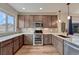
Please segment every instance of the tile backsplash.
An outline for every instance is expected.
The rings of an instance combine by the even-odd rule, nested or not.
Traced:
[[[43,31],[43,33],[57,33],[58,32],[57,28],[36,28],[38,29],[44,30]],[[22,27],[21,32],[28,33],[34,33],[35,29],[35,28],[23,28]]]

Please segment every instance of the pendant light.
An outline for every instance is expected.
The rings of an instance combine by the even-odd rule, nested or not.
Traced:
[[[70,18],[69,11],[69,7],[70,3],[67,3],[68,11],[68,15],[67,19],[69,20]]]
[[[57,11],[59,12],[59,18],[58,22],[61,22],[61,10]]]

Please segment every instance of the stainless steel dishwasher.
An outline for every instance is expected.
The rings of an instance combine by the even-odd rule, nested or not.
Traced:
[[[66,42],[65,40],[64,43],[64,55],[79,55],[79,47],[70,43]]]

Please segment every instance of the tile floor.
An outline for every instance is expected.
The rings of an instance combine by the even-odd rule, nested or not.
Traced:
[[[55,47],[54,47],[51,45],[38,46],[26,45],[25,45],[14,55],[58,55],[60,54],[56,51]]]

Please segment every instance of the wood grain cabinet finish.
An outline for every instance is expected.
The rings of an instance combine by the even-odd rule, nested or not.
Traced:
[[[29,28],[30,24],[29,25],[30,21],[30,17],[31,16],[27,15],[26,14],[24,24],[25,28]]]
[[[21,48],[23,46],[24,42],[24,38],[23,37],[25,36],[22,35],[20,36],[19,37],[19,48]]]
[[[42,22],[42,15],[33,15],[34,17],[34,22]]]
[[[24,28],[25,26],[24,22],[25,24],[25,16],[21,15],[20,15],[18,17],[18,27],[20,28]]]
[[[24,44],[29,44],[27,45],[31,44],[32,46],[33,42],[33,34],[26,34],[28,35],[24,35]]]
[[[57,28],[57,15],[19,15],[18,18],[18,22],[16,23],[20,24],[17,26],[20,28],[30,28],[35,27],[33,26],[34,22],[43,22],[43,27],[46,28]]]
[[[52,19],[51,24],[52,28],[57,28],[57,15],[53,15],[52,17],[51,15],[51,21]]]
[[[22,35],[15,37],[2,42],[0,42],[0,55],[11,55],[15,54],[17,50],[21,47],[22,47],[23,43],[23,35]]]
[[[63,39],[58,38],[57,48],[59,53],[62,54],[64,54],[64,43]]]
[[[19,48],[19,38],[17,36],[15,39],[14,37],[13,48],[13,52],[16,53],[16,52]]]
[[[52,34],[52,38],[53,42],[52,43],[59,53],[62,55],[64,54],[64,40],[60,38],[53,35]]]
[[[34,26],[34,17],[35,16],[31,15],[29,17],[29,28],[33,28]]]
[[[43,14],[43,26],[44,28],[48,28],[48,23],[47,16],[44,16]]]
[[[52,43],[52,35],[50,34],[43,34],[43,44],[46,45],[51,45]]]
[[[51,16],[47,15],[44,15],[42,19],[43,21],[43,27],[46,28],[51,28]]]
[[[1,55],[12,55],[13,53],[13,44],[12,40],[6,40],[8,41],[1,42]]]

